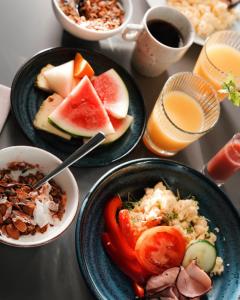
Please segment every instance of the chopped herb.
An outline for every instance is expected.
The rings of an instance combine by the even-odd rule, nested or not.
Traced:
[[[171,211],[173,212],[166,214],[166,218],[168,222],[169,220],[169,222],[173,220],[178,218],[178,213],[174,212],[176,211]]]
[[[218,92],[223,94],[227,94],[228,95],[228,99],[236,106],[240,106],[240,93],[236,85],[235,79],[234,78],[232,74],[229,74],[226,79],[224,83],[223,81],[222,88]]]
[[[161,180],[167,188],[167,189],[171,190],[170,186],[169,185],[164,178],[161,178]]]
[[[181,199],[180,192],[178,188],[177,191],[177,201]]]
[[[136,205],[138,201],[138,199],[134,198],[134,196],[130,193],[128,193],[127,200],[125,201],[123,201],[123,208],[130,210],[133,209]]]
[[[187,229],[187,232],[188,234],[193,233],[193,228],[190,224]]]
[[[128,201],[124,201],[123,204],[123,208],[126,209],[130,210],[134,208],[134,206],[135,206],[133,202]]]

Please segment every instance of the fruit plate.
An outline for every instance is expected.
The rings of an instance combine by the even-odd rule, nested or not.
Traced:
[[[150,7],[158,6],[160,5],[167,6],[167,0],[146,0],[146,1]],[[196,34],[194,40],[195,43],[201,46],[203,46],[205,42],[205,39],[201,37]],[[240,23],[238,18],[234,23],[232,27],[228,29],[236,31],[240,31]],[[236,9],[239,14],[240,10],[240,6],[239,4],[236,8]]]
[[[158,182],[162,180],[177,194],[179,192],[182,197],[195,196],[199,202],[200,214],[210,220],[209,223],[211,231],[218,230],[216,247],[219,255],[223,258],[225,271],[222,275],[213,277],[213,287],[211,291],[201,299],[208,300],[222,300],[237,299],[240,294],[240,253],[239,249],[240,245],[240,217],[229,199],[215,184],[202,174],[193,169],[173,161],[154,158],[144,158],[130,161],[117,166],[111,170],[99,179],[92,188],[84,200],[80,211],[76,228],[76,234],[75,239],[78,262],[83,275],[89,287],[97,299],[105,300],[126,299],[134,299],[131,282],[111,261],[104,250],[101,241],[101,234],[104,230],[103,209],[107,201],[117,194],[124,198],[128,198],[130,193],[134,199],[140,199],[144,193],[144,188],[148,187],[152,187]]]
[[[11,108],[21,128],[30,141],[36,146],[44,149],[54,154],[63,160],[81,145],[81,139],[73,139],[70,141],[66,141],[61,138],[54,135],[43,132],[34,128],[33,123],[34,118],[43,100],[47,98],[49,94],[42,91],[35,87],[36,76],[45,65],[49,64],[58,65],[73,59],[77,51],[81,53],[85,59],[87,59],[93,67],[97,75],[112,68],[116,70],[121,77],[128,89],[129,95],[129,107],[128,114],[133,116],[134,120],[127,132],[118,140],[110,144],[100,146],[84,158],[75,163],[75,166],[82,167],[94,167],[107,165],[127,155],[137,144],[141,138],[145,128],[146,118],[144,103],[143,99],[135,83],[129,74],[120,66],[114,61],[99,53],[83,49],[58,47],[45,50],[40,52],[34,56],[22,66],[15,76],[12,84],[11,93]]]

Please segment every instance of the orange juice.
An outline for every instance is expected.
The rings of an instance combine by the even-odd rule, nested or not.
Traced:
[[[168,119],[163,111],[163,107],[157,103],[154,108],[148,122],[146,131],[144,137],[144,142],[148,148],[154,152],[154,148],[159,148],[167,151],[176,152],[182,149],[199,137],[199,133],[203,127],[204,121],[204,113],[199,103],[193,98],[187,94],[181,91],[171,91],[165,96],[163,100],[165,111],[168,117]]]
[[[193,72],[207,80],[211,83],[216,90],[221,89],[222,84],[230,73],[235,77],[240,77],[240,52],[236,49],[230,46],[223,44],[214,44],[203,49],[199,57]],[[220,99],[221,98],[225,96],[220,95]]]

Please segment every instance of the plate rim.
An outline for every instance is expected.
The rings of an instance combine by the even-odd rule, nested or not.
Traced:
[[[141,139],[144,133],[146,126],[147,117],[146,112],[146,108],[144,100],[142,93],[137,84],[135,80],[128,70],[127,70],[117,62],[117,61],[98,51],[87,48],[73,47],[58,46],[56,47],[49,47],[41,50],[37,52],[29,59],[21,65],[15,74],[11,84],[10,99],[11,107],[11,111],[18,125],[21,129],[28,141],[30,141],[33,146],[41,148],[54,154],[59,158],[58,154],[51,152],[47,147],[42,147],[38,144],[36,145],[33,141],[28,135],[24,126],[19,122],[15,109],[14,101],[15,93],[15,87],[18,81],[25,69],[29,67],[40,57],[46,56],[50,53],[62,51],[77,51],[82,52],[93,53],[93,55],[101,56],[105,59],[115,64],[130,78],[134,88],[140,96],[139,98],[141,103],[143,117],[141,121],[142,123],[142,127],[139,134],[134,143],[128,150],[120,155],[109,161],[103,161],[89,164],[83,163],[84,158],[76,162],[73,166],[78,167],[90,168],[107,166],[121,159],[129,154],[137,146]],[[103,146],[106,147],[106,145]]]
[[[75,250],[77,258],[78,265],[85,282],[92,294],[100,300],[108,300],[98,289],[95,283],[91,278],[91,274],[88,271],[87,265],[85,259],[81,254],[81,249],[80,238],[82,235],[80,229],[83,223],[85,209],[89,201],[91,201],[91,196],[97,189],[99,185],[103,184],[104,181],[115,172],[123,169],[133,165],[140,165],[150,163],[154,164],[174,166],[180,169],[184,169],[188,171],[198,177],[202,179],[209,185],[213,188],[213,190],[222,196],[225,202],[226,202],[239,223],[240,221],[240,214],[237,210],[228,196],[210,179],[197,170],[183,163],[174,160],[151,157],[145,157],[131,160],[120,164],[114,167],[100,177],[91,188],[85,196],[78,214],[77,219],[75,230]],[[239,289],[240,292],[240,286]]]

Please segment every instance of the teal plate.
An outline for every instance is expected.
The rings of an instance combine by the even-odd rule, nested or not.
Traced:
[[[74,58],[76,51],[80,52],[84,58],[88,60],[93,67],[97,75],[113,67],[119,74],[128,88],[129,96],[130,97],[128,114],[133,116],[134,120],[131,126],[125,134],[118,140],[108,145],[104,145],[99,147],[85,157],[75,163],[75,166],[82,167],[94,167],[107,165],[125,156],[137,145],[143,134],[146,122],[146,114],[143,99],[135,83],[131,77],[122,67],[112,60],[99,53],[88,50],[75,48],[68,48],[58,47],[45,50],[32,57],[29,61],[24,64],[16,74],[11,87],[11,108],[21,128],[31,142],[36,146],[44,149],[54,154],[63,160],[67,157],[82,144],[81,139],[73,139],[70,141],[66,141],[61,138],[36,129],[32,126],[35,115],[39,108],[43,100],[47,98],[49,94],[42,91],[35,87],[34,83],[37,75],[44,66],[48,64],[59,65]]]
[[[177,190],[183,198],[193,194],[199,202],[200,214],[206,217],[209,221],[210,230],[218,229],[216,246],[218,255],[222,257],[224,261],[224,271],[222,275],[213,277],[213,288],[209,293],[201,298],[203,300],[238,300],[240,295],[240,219],[238,214],[228,197],[211,181],[202,174],[193,169],[176,162],[154,158],[146,158],[131,161],[122,164],[114,168],[100,178],[87,195],[83,202],[78,219],[76,229],[76,251],[79,265],[83,275],[90,289],[97,299],[104,300],[134,300],[134,295],[130,281],[111,261],[104,250],[101,241],[101,234],[104,230],[103,209],[107,201],[118,193],[125,200],[131,194],[133,198],[138,199],[143,196],[145,187],[152,187],[159,181],[164,180],[171,189],[177,194]]]

